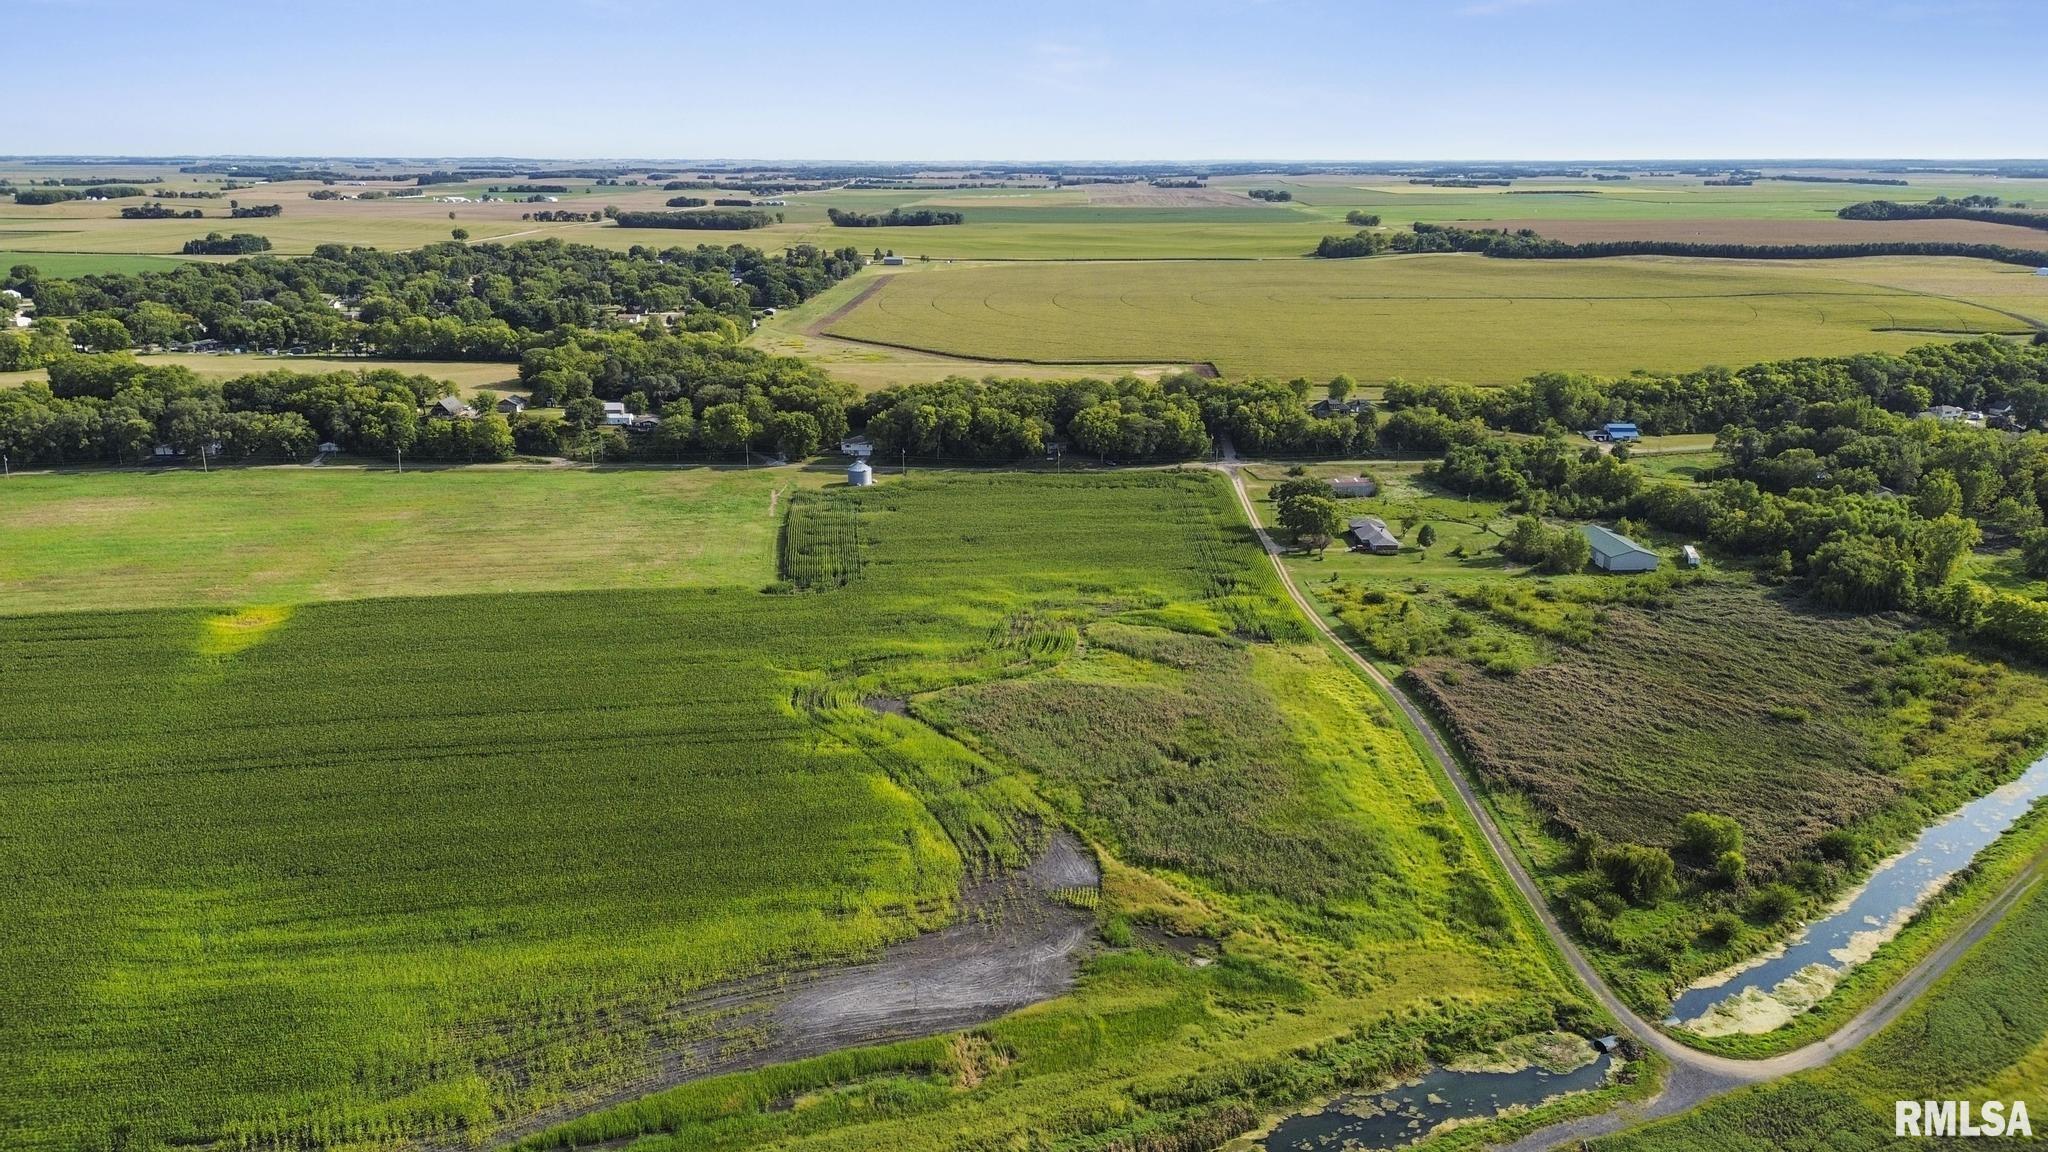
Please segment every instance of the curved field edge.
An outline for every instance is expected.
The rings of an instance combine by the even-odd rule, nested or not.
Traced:
[[[1594,1142],[1599,1152],[1689,1152],[1695,1148],[1731,1152],[1823,1145],[1845,1151],[1899,1147],[1893,1131],[1893,1101],[1901,1099],[2024,1099],[2035,1114],[2048,1107],[2041,1071],[2048,1068],[2048,885],[2036,879],[2029,894],[1963,956],[1945,976],[1893,1024],[1828,1067],[1770,1084],[1747,1088],[1682,1115]]]

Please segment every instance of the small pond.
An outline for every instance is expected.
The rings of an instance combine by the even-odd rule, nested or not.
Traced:
[[[1605,1084],[1612,1057],[1602,1052],[1594,1061],[1569,1072],[1554,1073],[1535,1066],[1512,1072],[1432,1070],[1417,1080],[1378,1091],[1343,1094],[1317,1111],[1295,1115],[1279,1123],[1260,1143],[1268,1152],[1304,1152],[1329,1149],[1392,1149],[1414,1142],[1446,1120],[1491,1116],[1513,1105],[1534,1106],[1561,1094],[1598,1089]]]

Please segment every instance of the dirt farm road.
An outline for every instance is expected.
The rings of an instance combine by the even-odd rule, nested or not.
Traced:
[[[1759,1060],[1736,1059],[1699,1052],[1672,1038],[1624,1004],[1588,962],[1551,913],[1544,898],[1476,794],[1464,770],[1428,716],[1382,672],[1333,630],[1297,585],[1281,559],[1282,550],[1262,524],[1240,474],[1240,461],[1226,440],[1219,468],[1229,478],[1240,506],[1291,600],[1317,631],[1365,675],[1414,727],[1484,834],[1490,848],[1557,949],[1600,1004],[1644,1046],[1661,1053],[1673,1066],[1658,1096],[1536,1131],[1504,1147],[1508,1152],[1531,1152],[1575,1144],[1680,1112],[1735,1089],[1823,1066],[1891,1023],[1997,923],[2012,906],[2048,872],[2048,858],[2037,859],[1971,919],[1878,999],[1826,1038],[1790,1052]]]

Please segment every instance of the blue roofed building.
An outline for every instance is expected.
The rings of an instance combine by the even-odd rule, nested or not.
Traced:
[[[1637,425],[1631,422],[1610,422],[1605,424],[1603,429],[1608,440],[1613,442],[1634,441],[1641,439],[1641,435]]]

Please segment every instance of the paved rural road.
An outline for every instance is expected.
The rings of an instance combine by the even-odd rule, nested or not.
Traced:
[[[1417,730],[1483,832],[1493,852],[1562,955],[1596,999],[1644,1045],[1661,1053],[1673,1067],[1657,1097],[1545,1128],[1503,1147],[1510,1152],[1536,1152],[1613,1133],[1646,1121],[1683,1112],[1704,1101],[1749,1084],[1760,1083],[1824,1065],[1889,1024],[1991,928],[2048,870],[2048,856],[2035,861],[1939,948],[1914,967],[1885,994],[1828,1037],[1787,1053],[1761,1060],[1734,1059],[1698,1052],[1659,1030],[1620,1000],[1557,923],[1541,894],[1474,791],[1466,774],[1427,715],[1373,664],[1338,635],[1299,588],[1281,558],[1282,550],[1267,532],[1244,485],[1234,449],[1226,439],[1220,468],[1229,478],[1240,505],[1291,599],[1315,628],[1369,678]]]

